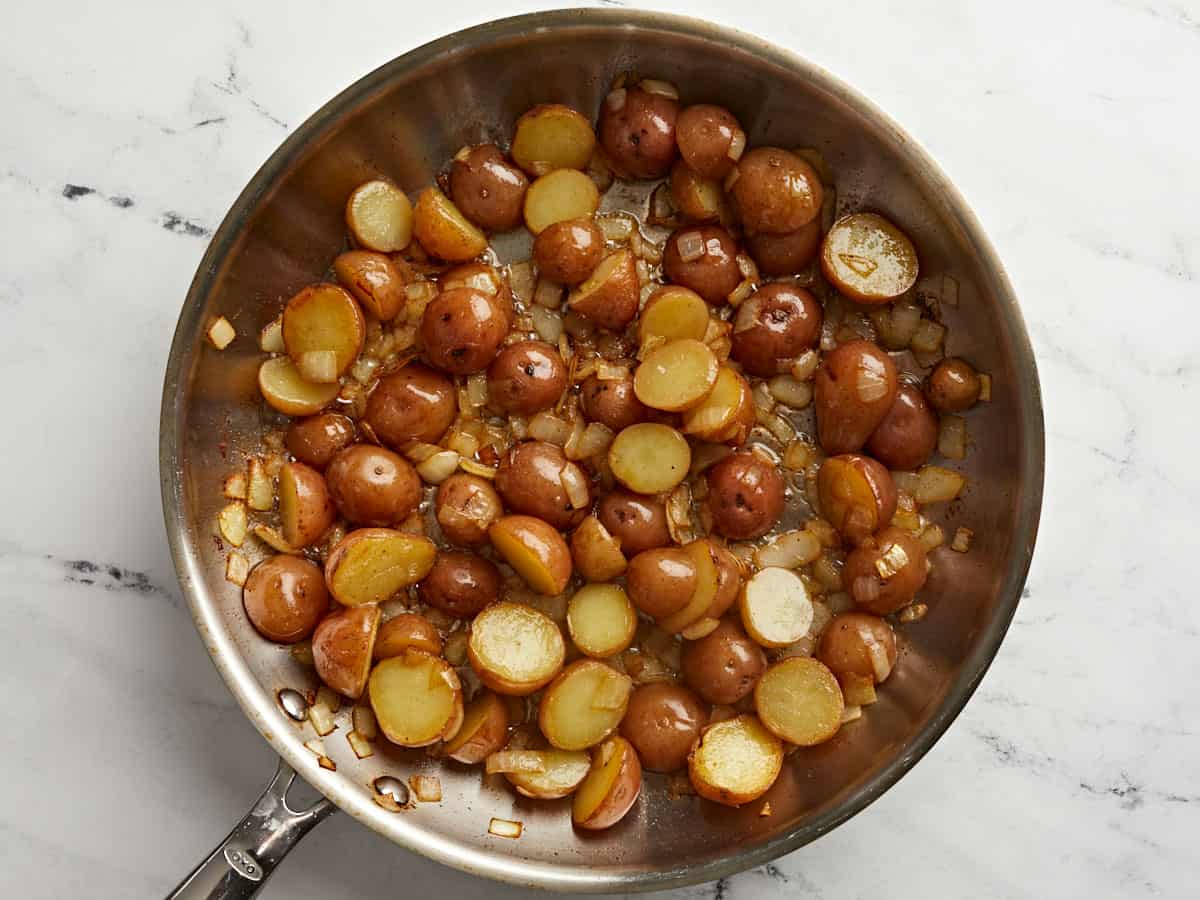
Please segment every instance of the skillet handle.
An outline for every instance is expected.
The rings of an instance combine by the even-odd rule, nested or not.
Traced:
[[[166,900],[246,900],[256,895],[282,859],[309,831],[337,808],[325,798],[303,811],[295,811],[286,804],[286,794],[297,775],[290,765],[281,758],[275,776],[253,807],[215,850],[168,896]]]

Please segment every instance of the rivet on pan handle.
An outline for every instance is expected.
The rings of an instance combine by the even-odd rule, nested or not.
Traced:
[[[287,806],[286,795],[297,774],[288,763],[280,758],[275,776],[252,808],[215,850],[168,896],[166,900],[245,900],[256,895],[283,857],[316,825],[337,808],[327,800],[323,799],[303,810],[297,811]]]

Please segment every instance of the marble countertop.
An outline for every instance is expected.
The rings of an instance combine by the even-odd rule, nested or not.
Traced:
[[[1048,465],[1042,531],[1025,598],[1007,640],[972,703],[923,762],[871,808],[825,838],[763,869],[673,895],[679,897],[1193,897],[1200,874],[1199,605],[1191,563],[1200,548],[1193,517],[1200,494],[1193,454],[1200,437],[1200,231],[1195,84],[1200,83],[1200,6],[1193,0],[1107,0],[1091,3],[856,2],[818,5],[697,1],[672,7],[764,35],[821,63],[880,103],[938,158],[976,208],[1014,279],[1038,356],[1046,405]],[[211,232],[254,170],[300,121],[341,88],[393,56],[447,31],[538,5],[464,3],[408,14],[400,3],[362,0],[339,16],[318,2],[103,4],[20,1],[8,7],[0,47],[0,247],[0,378],[10,396],[0,434],[0,631],[10,643],[0,659],[6,726],[0,730],[0,894],[30,898],[160,897],[227,832],[271,774],[273,756],[218,679],[181,600],[163,535],[157,480],[157,420],[162,373],[179,306]],[[265,897],[404,896],[515,897],[522,893],[449,871],[399,849],[341,815],[304,841],[265,890]]]

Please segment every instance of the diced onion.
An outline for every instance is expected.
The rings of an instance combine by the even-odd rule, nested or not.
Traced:
[[[239,501],[225,506],[218,515],[218,527],[221,535],[229,543],[235,547],[240,547],[244,541],[248,530],[248,519],[245,504]]]
[[[685,263],[689,263],[699,259],[705,254],[705,245],[701,233],[697,231],[689,231],[681,234],[677,242],[677,247],[681,260]]]
[[[261,351],[269,353],[282,353],[286,350],[282,335],[282,319],[279,317],[264,326],[260,334],[259,344]]]
[[[966,421],[963,417],[955,415],[944,415],[940,421],[937,444],[938,452],[947,459],[958,460],[966,459],[967,451],[967,442]]]
[[[582,509],[589,505],[590,499],[590,492],[587,478],[581,469],[572,463],[568,463],[560,472],[559,479],[573,509]]]
[[[443,796],[441,782],[437,776],[420,774],[410,776],[409,784],[417,800],[421,802],[440,802]]]
[[[536,414],[528,423],[528,433],[530,438],[554,444],[560,447],[564,446],[571,435],[572,429],[571,423],[547,411],[543,411]]]
[[[499,837],[514,839],[520,838],[523,826],[520,821],[515,821],[494,817],[490,821],[488,829],[489,833]]]
[[[533,327],[541,340],[555,345],[563,334],[564,327],[561,315],[555,310],[539,305],[534,305],[530,310]]]
[[[814,562],[821,554],[822,546],[812,533],[804,530],[793,530],[779,535],[770,542],[756,551],[754,557],[755,564],[760,568],[773,567],[781,567],[791,569]]]
[[[245,556],[236,551],[231,551],[227,558],[225,576],[226,580],[239,586],[244,586],[249,573],[249,563]]]
[[[809,383],[797,380],[789,375],[778,375],[771,379],[768,386],[771,393],[778,402],[794,409],[804,409],[812,402],[813,390]]]
[[[487,774],[522,773],[536,774],[545,772],[545,757],[541,752],[530,750],[500,750],[491,754],[486,758],[485,769]]]
[[[966,553],[970,548],[974,533],[971,529],[963,527],[958,527],[950,545],[951,549],[960,553]]]
[[[207,336],[211,344],[218,350],[224,350],[236,337],[236,331],[226,318],[222,316],[216,319],[207,330]]]

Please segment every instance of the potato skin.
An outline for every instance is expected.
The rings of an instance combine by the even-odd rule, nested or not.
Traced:
[[[824,191],[818,174],[807,161],[789,151],[774,147],[759,147],[747,152],[737,164],[739,176],[733,184],[731,193],[737,210],[748,233],[765,232],[775,234],[784,234],[798,230],[818,217],[822,206]]]
[[[589,277],[605,254],[605,241],[600,229],[589,219],[579,218],[554,223],[543,230],[534,240],[532,254],[540,274],[551,281],[571,285],[579,284]]]
[[[314,665],[321,680],[332,689],[352,699],[358,699],[365,688],[381,615],[377,605],[338,609],[325,617],[317,626],[312,639]]]
[[[668,526],[664,502],[655,497],[637,494],[622,488],[618,488],[600,498],[597,508],[597,516],[608,531],[620,540],[622,552],[628,557],[632,557],[644,551],[669,545],[672,541]]]
[[[355,425],[349,417],[335,413],[322,413],[294,421],[290,424],[285,437],[285,444],[288,450],[297,460],[318,470],[324,470],[336,454],[355,440]]]
[[[795,357],[816,345],[820,337],[823,317],[821,306],[813,295],[804,288],[784,282],[775,282],[762,287],[737,309],[732,336],[732,355],[750,374],[766,377],[788,372]]]
[[[679,104],[678,100],[647,92],[639,86],[624,88],[624,101],[619,109],[613,109],[614,102],[606,99],[602,106],[599,127],[599,141],[614,171],[624,177],[632,179],[653,179],[665,176],[678,153],[675,138]]]
[[[877,615],[886,615],[897,611],[912,602],[917,592],[923,588],[928,576],[927,557],[921,544],[909,532],[889,526],[847,555],[842,574],[843,586],[860,607]],[[909,561],[889,579],[881,579],[875,565],[884,550],[894,544],[900,545]]]
[[[509,328],[508,315],[498,299],[477,289],[463,287],[443,291],[425,308],[420,329],[426,357],[434,367],[456,375],[466,375],[483,371],[495,357]]]
[[[627,592],[634,605],[642,612],[655,618],[662,618],[679,611],[691,601],[696,590],[697,578],[696,566],[685,550],[672,546],[641,551],[632,558],[626,571]]]
[[[418,363],[409,363],[395,373],[380,379],[369,395],[364,419],[378,439],[393,449],[400,449],[413,440],[436,444],[449,428],[457,412],[457,395],[453,384],[446,376]]]
[[[278,643],[295,643],[308,637],[329,608],[328,592],[320,568],[302,557],[281,554],[261,562],[251,571],[243,589],[243,602],[247,616],[255,628],[263,637]]]
[[[817,479],[818,494],[822,516],[828,520],[847,542],[857,546],[889,523],[895,514],[898,500],[897,490],[889,471],[875,459],[857,454],[846,454],[828,458],[822,462]]]
[[[474,147],[461,159],[456,159],[450,168],[449,181],[451,199],[465,217],[487,231],[508,231],[521,224],[523,200],[529,182],[522,170],[508,160],[500,148],[493,144],[483,144]]]
[[[463,546],[476,546],[487,543],[487,529],[503,515],[503,506],[499,495],[488,480],[468,473],[455,473],[440,485],[435,500],[436,516],[444,537],[451,543]]]
[[[814,398],[819,440],[823,449],[830,455],[859,451],[891,408],[899,386],[897,369],[890,356],[871,341],[855,340],[840,345],[826,354],[814,377]]]
[[[978,401],[981,390],[981,380],[972,366],[960,358],[950,357],[939,362],[930,375],[926,385],[926,393],[930,402],[939,412],[952,413],[965,411],[969,409]]]
[[[867,441],[865,450],[891,470],[914,470],[927,462],[936,448],[938,436],[938,421],[922,393],[912,386],[902,385],[898,390],[893,404]]]
[[[743,279],[736,261],[738,250],[737,242],[724,228],[714,225],[694,225],[675,230],[667,240],[663,258],[663,270],[670,281],[693,290],[711,305],[725,304],[729,295]],[[685,263],[680,253],[679,243],[682,236],[698,232],[705,247],[704,255]]]
[[[785,276],[799,273],[816,259],[821,243],[820,222],[819,218],[795,231],[782,234],[759,233],[745,237],[747,250],[754,259],[761,274],[772,276]]]
[[[439,552],[432,569],[418,585],[418,594],[421,601],[457,618],[470,618],[499,598],[501,583],[499,571],[494,563],[473,553],[459,550],[444,550]]]
[[[885,620],[877,616],[861,613],[844,613],[833,618],[823,631],[816,655],[839,679],[848,674],[877,680],[867,640],[872,640],[883,649],[890,667],[894,667],[898,654],[894,630]]]
[[[633,692],[619,731],[635,748],[645,769],[663,773],[675,771],[685,767],[688,753],[709,719],[708,707],[690,690],[675,683],[661,682],[640,686]]]
[[[713,516],[713,529],[725,537],[735,540],[749,540],[765,534],[775,525],[783,511],[785,499],[784,483],[776,466],[751,451],[738,451],[724,458],[709,469],[706,476],[709,488],[708,506]]]
[[[556,445],[541,441],[523,441],[513,446],[501,462],[495,478],[495,487],[509,509],[541,519],[558,529],[566,529],[578,524],[587,514],[589,504],[577,509],[572,506],[560,479],[560,473],[568,466],[575,466]]]
[[[407,460],[392,451],[369,444],[357,444],[347,448],[334,457],[325,473],[332,498],[342,516],[352,523],[360,525],[388,526],[401,521],[416,509],[421,499],[421,480]]]
[[[737,118],[728,110],[723,107],[711,104],[695,104],[685,108],[680,112],[676,121],[676,139],[682,158],[693,171],[706,178],[723,179],[733,168],[736,162],[730,155],[730,148],[736,133],[741,132],[744,140],[744,133]]]
[[[509,414],[527,415],[555,406],[567,386],[568,375],[566,367],[556,348],[542,341],[523,341],[509,345],[502,349],[488,368],[488,402]]]
[[[631,372],[623,378],[602,380],[593,374],[583,383],[580,396],[582,408],[587,419],[605,425],[616,433],[631,425],[645,421],[649,411],[636,396],[633,376]]]
[[[695,641],[685,642],[681,660],[681,673],[686,684],[709,703],[731,705],[748,695],[767,666],[767,660],[761,647],[748,637],[740,625],[727,618],[710,634]]]

